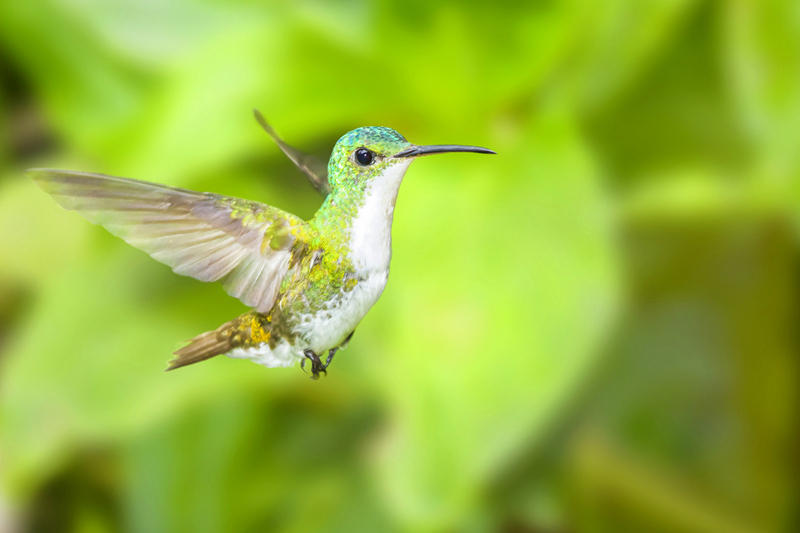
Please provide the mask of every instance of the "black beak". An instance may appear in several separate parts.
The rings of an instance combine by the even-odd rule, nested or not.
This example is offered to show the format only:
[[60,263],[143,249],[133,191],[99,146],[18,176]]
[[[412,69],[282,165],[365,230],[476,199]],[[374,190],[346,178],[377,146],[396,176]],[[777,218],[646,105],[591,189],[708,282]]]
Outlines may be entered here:
[[426,145],[424,146],[412,146],[394,155],[393,158],[399,158],[416,157],[438,153],[459,152],[470,152],[488,154],[495,154],[496,152],[486,148],[476,146],[460,145]]

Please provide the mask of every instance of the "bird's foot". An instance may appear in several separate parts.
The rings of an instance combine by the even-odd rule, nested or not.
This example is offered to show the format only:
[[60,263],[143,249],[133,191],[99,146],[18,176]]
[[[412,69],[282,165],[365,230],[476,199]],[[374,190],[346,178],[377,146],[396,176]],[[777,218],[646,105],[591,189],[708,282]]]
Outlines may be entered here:
[[328,355],[324,364],[323,369],[327,369],[327,368],[331,362],[335,354],[338,350],[338,348],[334,348],[329,350]]
[[312,379],[318,379],[321,372],[327,375],[327,371],[326,369],[332,356],[329,356],[325,364],[323,364],[320,358],[314,351],[308,349],[304,351],[304,359],[301,360],[301,369],[305,372],[305,360],[308,359],[311,361],[311,365]]
[[327,369],[338,349],[339,348],[329,349],[325,362],[323,363],[318,355],[313,351],[309,349],[304,351],[304,359],[301,360],[301,368],[304,372],[306,359],[310,359],[311,363],[312,379],[318,379],[321,372],[327,374]]

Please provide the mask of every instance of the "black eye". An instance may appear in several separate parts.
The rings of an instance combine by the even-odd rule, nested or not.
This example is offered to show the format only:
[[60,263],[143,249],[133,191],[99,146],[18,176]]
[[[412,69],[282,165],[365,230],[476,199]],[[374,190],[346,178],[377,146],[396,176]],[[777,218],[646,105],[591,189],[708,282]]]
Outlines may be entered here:
[[368,166],[373,163],[375,155],[373,152],[368,149],[364,148],[360,148],[355,151],[355,158],[357,163],[362,166]]

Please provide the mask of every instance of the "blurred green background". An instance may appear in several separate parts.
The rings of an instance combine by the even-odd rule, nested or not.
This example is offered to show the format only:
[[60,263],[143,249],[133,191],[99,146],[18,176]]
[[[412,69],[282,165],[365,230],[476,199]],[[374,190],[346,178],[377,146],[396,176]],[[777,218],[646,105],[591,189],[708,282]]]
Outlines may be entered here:
[[[606,531],[779,532],[800,530],[798,439],[798,200],[800,196],[800,6],[796,0],[551,1],[471,3],[316,1],[276,2],[35,0],[0,2],[0,531],[156,532],[273,531]],[[102,172],[261,200],[309,218],[322,200],[251,119],[258,106],[286,141],[326,158],[338,135],[359,125],[390,125],[414,142],[480,144],[496,149],[498,157],[442,156],[413,163],[400,193],[394,228],[394,261],[388,288],[324,378],[315,383],[297,369],[270,369],[222,358],[168,374],[162,371],[172,351],[186,339],[245,311],[219,287],[184,278],[58,206],[25,177],[24,168],[46,166]]]

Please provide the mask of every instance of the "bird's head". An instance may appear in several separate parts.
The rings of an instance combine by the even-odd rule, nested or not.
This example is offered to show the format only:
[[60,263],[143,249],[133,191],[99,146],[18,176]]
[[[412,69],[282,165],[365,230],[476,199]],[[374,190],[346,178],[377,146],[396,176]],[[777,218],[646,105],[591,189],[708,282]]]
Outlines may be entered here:
[[379,182],[386,187],[398,187],[403,176],[411,161],[417,157],[436,153],[459,152],[495,153],[483,147],[456,145],[435,145],[419,146],[411,144],[400,134],[391,128],[375,126],[357,128],[347,133],[338,140],[332,152],[328,167],[328,179],[333,193],[345,191],[363,191]]

